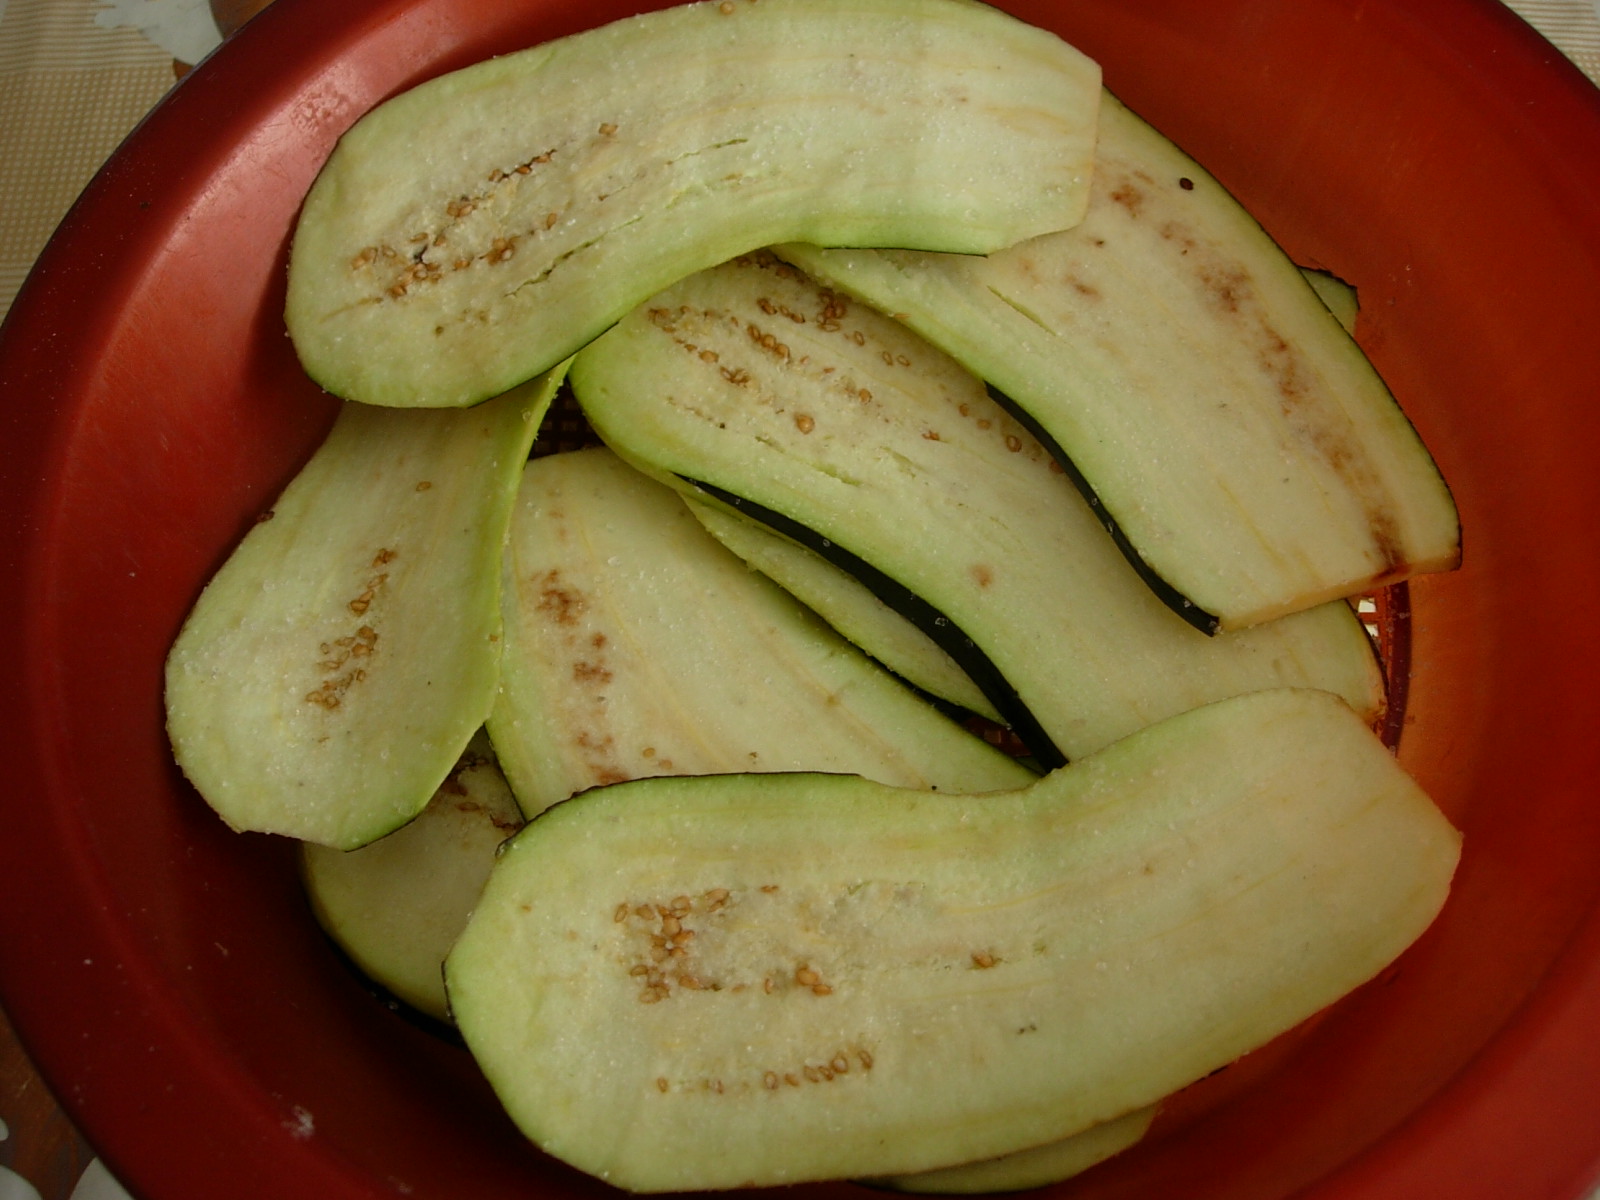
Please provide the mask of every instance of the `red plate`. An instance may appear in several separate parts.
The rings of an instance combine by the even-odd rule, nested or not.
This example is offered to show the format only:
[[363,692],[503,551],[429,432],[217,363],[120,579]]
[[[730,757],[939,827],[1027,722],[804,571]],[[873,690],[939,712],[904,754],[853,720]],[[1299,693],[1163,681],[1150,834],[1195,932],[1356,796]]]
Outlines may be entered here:
[[[333,409],[300,373],[280,323],[285,242],[300,198],[340,130],[380,98],[439,71],[622,14],[626,1],[282,0],[176,89],[96,179],[42,259],[0,336],[0,667],[7,794],[0,806],[0,986],[12,1018],[75,1117],[134,1191],[168,1200],[471,1195],[476,1199],[604,1190],[541,1157],[516,1136],[464,1054],[376,1006],[322,942],[302,903],[285,844],[226,832],[174,771],[164,741],[159,679],[165,651],[198,588],[319,438]],[[1600,596],[1600,418],[1600,93],[1493,0],[1075,0],[1016,0],[1018,15],[1055,27],[1105,64],[1109,86],[1218,173],[1303,262],[1327,267],[1359,286],[1362,339],[1440,460],[1465,517],[1466,566],[1412,587],[1414,659],[1402,758],[1466,832],[1458,890],[1438,924],[1394,970],[1291,1040],[1219,1077],[1138,1149],[1064,1189],[1075,1196],[1255,1200],[1306,1188],[1317,1199],[1577,1197],[1600,1176],[1600,739],[1590,603]]]

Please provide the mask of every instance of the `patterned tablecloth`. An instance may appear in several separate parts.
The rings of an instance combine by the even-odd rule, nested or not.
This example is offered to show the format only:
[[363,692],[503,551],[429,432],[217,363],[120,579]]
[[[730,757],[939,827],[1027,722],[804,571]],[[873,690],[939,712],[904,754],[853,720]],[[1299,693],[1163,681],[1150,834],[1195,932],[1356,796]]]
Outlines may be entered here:
[[[33,262],[70,203],[117,144],[187,68],[220,43],[223,28],[229,31],[266,0],[65,0],[0,0],[0,319],[5,314]],[[127,1194],[102,1166],[51,1097],[0,1012],[0,1200],[128,1200]],[[1506,0],[1511,6],[1590,76],[1600,82],[1600,0]]]

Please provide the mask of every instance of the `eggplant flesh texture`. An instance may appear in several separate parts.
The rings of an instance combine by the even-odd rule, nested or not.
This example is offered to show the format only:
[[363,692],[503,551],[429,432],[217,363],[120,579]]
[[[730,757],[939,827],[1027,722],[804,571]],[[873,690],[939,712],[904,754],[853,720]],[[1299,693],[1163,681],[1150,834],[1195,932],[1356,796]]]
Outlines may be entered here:
[[[1372,643],[1349,606],[1341,600],[1247,630],[1207,638],[1183,621],[1145,587],[1046,450],[988,396],[981,381],[906,328],[766,255],[747,256],[681,282],[643,305],[573,359],[572,388],[596,432],[627,461],[679,488],[724,497],[857,573],[890,604],[914,618],[971,672],[964,646],[969,642],[1019,700],[1038,732],[1015,729],[1046,766],[1087,754],[1161,717],[1238,692],[1276,686],[1312,686],[1339,693],[1366,716],[1382,709],[1382,681]],[[1010,694],[973,675],[1009,721],[1016,707]]]
[[474,404],[560,362],[644,298],[683,275],[779,239],[847,246],[906,246],[978,254],[1078,222],[1086,207],[1100,94],[1099,67],[1059,39],[986,6],[953,0],[709,0],[625,20],[443,75],[378,106],[344,135],[307,196],[292,244],[286,319],[303,366],[324,388],[351,399],[397,407]]
[[525,468],[505,558],[506,628],[501,693],[489,720],[489,733],[523,812],[529,817],[583,789],[645,776],[809,770],[858,774],[887,783],[962,792],[1010,789],[1035,776],[1023,765],[964,729],[860,652],[787,593],[724,548],[694,519],[679,495],[600,447],[533,459]]
[[1036,1189],[1072,1178],[1137,1144],[1147,1134],[1161,1106],[1151,1105],[1090,1127],[1068,1138],[989,1159],[929,1171],[865,1180],[869,1185],[920,1195],[986,1195]]
[[[886,787],[852,777],[805,774],[652,779],[593,790],[547,811],[506,844],[475,914],[446,963],[446,984],[461,1033],[513,1119],[546,1152],[627,1190],[650,1192],[908,1174],[997,1156],[1054,1141],[1151,1104],[1269,1040],[1374,977],[1427,928],[1447,898],[1460,837],[1359,717],[1327,692],[1259,691],[1183,713],[1014,792],[965,797]],[[684,953],[656,961],[661,945]]]
[[1097,511],[1125,541],[1127,552],[1188,618],[1203,626],[1232,630],[1459,562],[1457,511],[1435,463],[1371,363],[1288,257],[1213,177],[1109,95],[1103,103],[1090,210],[1080,225],[984,256],[783,246],[778,253],[829,284],[895,315],[985,379],[1055,446]]
[[918,689],[963,710],[1000,723],[1004,718],[956,661],[937,642],[849,574],[807,546],[778,534],[767,522],[743,518],[719,505],[688,497],[689,509],[709,532],[753,568],[768,576],[814,611],[847,638]]
[[[813,549],[823,561],[830,564],[901,616],[913,629],[923,632],[984,692],[996,714],[1048,769],[1065,764],[1066,758],[1006,676],[981,646],[938,608],[865,559],[785,515],[703,481],[684,478],[684,482],[708,503],[723,504],[729,512],[763,525],[803,547]],[[878,639],[886,630],[880,626],[857,630],[877,658],[887,656]]]
[[480,730],[425,809],[413,821],[376,842],[346,852],[305,842],[301,847],[301,873],[307,895],[319,924],[357,969],[388,996],[437,1021],[449,1023],[442,965],[481,893],[500,844],[523,825],[522,815],[496,762],[490,740]]
[[500,557],[522,464],[563,375],[563,367],[471,410],[403,412],[346,404],[322,445],[206,585],[168,654],[165,696],[168,732],[177,762],[204,798],[235,829],[281,834],[346,850],[375,840],[416,817],[446,777],[494,703],[500,660]]
[[1354,336],[1359,310],[1359,297],[1355,287],[1329,272],[1310,268],[1302,268],[1301,273],[1323,304],[1346,332]]

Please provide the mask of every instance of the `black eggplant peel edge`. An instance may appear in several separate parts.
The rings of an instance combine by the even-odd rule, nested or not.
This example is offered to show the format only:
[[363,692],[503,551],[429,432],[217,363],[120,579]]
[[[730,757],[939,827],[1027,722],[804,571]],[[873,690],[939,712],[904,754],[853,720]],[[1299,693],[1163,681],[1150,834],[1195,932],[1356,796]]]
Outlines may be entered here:
[[1213,636],[1220,632],[1222,623],[1219,617],[1203,609],[1163,577],[1145,561],[1101,499],[1092,485],[1045,426],[1023,406],[991,384],[985,383],[986,390],[990,397],[1031,434],[1048,452],[1081,494],[1098,520],[1139,577],[1160,600],[1188,623],[1206,635]]
[[1012,732],[1023,742],[1042,770],[1050,771],[1065,765],[1068,761],[1002,673],[970,637],[939,609],[880,569],[790,517],[708,483],[679,474],[678,478],[704,495],[810,549],[850,575],[937,643],[969,676],[990,701]]

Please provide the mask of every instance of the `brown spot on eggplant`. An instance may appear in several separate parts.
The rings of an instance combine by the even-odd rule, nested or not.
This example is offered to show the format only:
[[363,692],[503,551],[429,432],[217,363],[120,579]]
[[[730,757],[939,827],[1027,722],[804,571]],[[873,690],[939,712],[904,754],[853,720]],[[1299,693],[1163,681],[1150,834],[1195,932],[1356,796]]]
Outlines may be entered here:
[[785,344],[781,342],[771,333],[760,328],[753,323],[749,323],[746,327],[747,334],[753,343],[772,357],[781,361],[787,361],[791,356],[790,348]]
[[1263,371],[1272,379],[1280,397],[1280,409],[1298,443],[1346,481],[1365,504],[1365,516],[1379,563],[1372,582],[1381,584],[1406,574],[1407,562],[1402,540],[1393,515],[1388,511],[1381,481],[1361,449],[1341,426],[1309,419],[1303,402],[1314,388],[1298,350],[1257,312],[1256,317],[1261,348],[1258,359]]
[[1181,248],[1181,254],[1187,255],[1198,248],[1198,243],[1185,225],[1174,221],[1162,223],[1158,230],[1158,234],[1163,240],[1177,243]]
[[1217,268],[1199,270],[1197,277],[1206,290],[1207,297],[1213,305],[1230,314],[1237,314],[1252,298],[1249,277],[1244,271]]
[[1109,193],[1109,199],[1123,208],[1135,219],[1141,216],[1146,198],[1144,191],[1130,182],[1124,181]]
[[[554,623],[564,626],[574,625],[587,608],[587,599],[581,592],[562,583],[559,569],[552,569],[542,573],[542,582],[538,583],[538,594],[537,611],[547,615]],[[535,576],[535,580],[540,580],[541,576]]]

